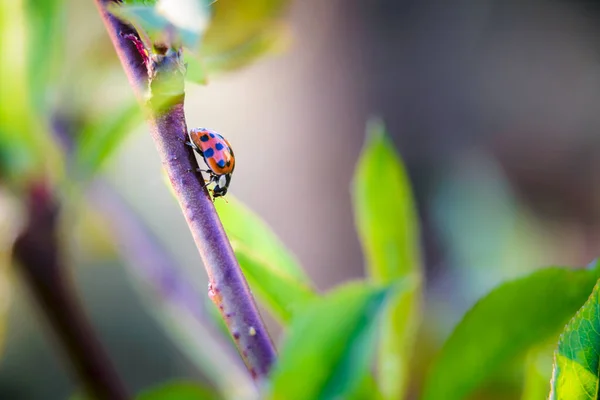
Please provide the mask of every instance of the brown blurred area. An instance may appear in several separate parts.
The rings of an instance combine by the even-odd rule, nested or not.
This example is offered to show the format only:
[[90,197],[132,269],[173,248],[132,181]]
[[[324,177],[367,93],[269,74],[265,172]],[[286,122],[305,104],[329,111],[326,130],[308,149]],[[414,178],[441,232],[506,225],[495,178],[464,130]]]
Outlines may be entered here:
[[[354,229],[350,192],[353,171],[363,142],[365,122],[370,115],[380,115],[408,167],[422,219],[422,232],[428,284],[428,312],[445,333],[475,299],[502,280],[548,264],[585,265],[599,254],[600,184],[596,174],[600,163],[600,9],[598,1],[478,0],[448,2],[439,0],[294,1],[290,14],[292,41],[285,53],[265,59],[240,72],[213,78],[207,87],[191,86],[187,91],[188,125],[209,127],[224,134],[236,150],[237,166],[230,191],[264,218],[299,259],[320,290],[363,275],[363,257]],[[76,275],[89,308],[128,382],[137,389],[173,376],[196,376],[189,362],[174,349],[142,307],[114,258],[76,266]],[[164,185],[158,158],[145,126],[129,139],[105,174],[159,235],[162,243],[201,288],[206,279],[179,208]],[[64,399],[73,388],[50,342],[40,334],[42,327],[23,297],[11,315],[7,352],[0,378],[0,399]],[[79,6],[89,28],[101,42],[103,29],[91,2]],[[128,90],[124,75],[117,70],[107,82],[107,89]],[[31,374],[40,376],[33,387],[29,381]],[[140,363],[149,366],[141,372],[135,369]]]

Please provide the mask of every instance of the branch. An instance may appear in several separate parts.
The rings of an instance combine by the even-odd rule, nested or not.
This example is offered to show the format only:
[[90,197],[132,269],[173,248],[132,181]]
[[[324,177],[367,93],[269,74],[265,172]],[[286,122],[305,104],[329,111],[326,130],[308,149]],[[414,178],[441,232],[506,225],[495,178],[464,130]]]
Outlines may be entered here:
[[177,267],[175,261],[141,222],[133,209],[104,180],[96,179],[87,192],[93,208],[105,215],[111,226],[114,235],[114,239],[136,280],[144,283],[143,291],[152,293],[152,309],[169,328],[168,333],[179,335],[177,343],[184,343],[183,350],[195,361],[201,363],[203,373],[219,386],[221,392],[232,398],[241,399],[252,398],[256,389],[245,370],[243,364],[231,345],[216,328],[204,305],[198,301],[197,289]]
[[58,211],[55,201],[44,184],[33,185],[30,191],[27,207],[29,222],[14,244],[14,256],[33,294],[49,319],[88,393],[96,399],[103,400],[127,400],[129,397],[110,361],[104,352],[80,305],[67,276],[67,270],[59,258],[57,234],[57,221]]
[[95,0],[103,20],[133,89],[145,109],[153,138],[161,159],[191,232],[209,277],[209,295],[218,307],[245,363],[254,379],[262,379],[266,377],[276,357],[275,349],[258,311],[256,304],[234,254],[200,173],[196,172],[198,166],[192,149],[184,143],[188,141],[184,109],[184,80],[185,70],[180,52],[168,48],[163,55],[152,55],[148,63],[148,70],[133,42],[125,37],[133,31],[106,12],[105,7],[112,0]]

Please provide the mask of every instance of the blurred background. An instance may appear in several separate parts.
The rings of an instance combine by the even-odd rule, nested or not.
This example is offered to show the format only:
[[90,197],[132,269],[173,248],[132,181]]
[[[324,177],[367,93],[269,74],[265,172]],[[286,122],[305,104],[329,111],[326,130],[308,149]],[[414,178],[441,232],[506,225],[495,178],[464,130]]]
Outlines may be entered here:
[[[189,85],[185,102],[189,126],[213,128],[227,137],[235,149],[237,165],[230,191],[267,221],[285,244],[294,252],[320,290],[363,275],[363,258],[354,229],[350,193],[352,175],[363,142],[366,119],[374,115],[381,116],[408,168],[420,212],[427,281],[425,339],[420,343],[422,355],[433,354],[467,308],[499,282],[548,265],[584,266],[597,257],[600,237],[600,134],[600,2],[589,0],[473,0],[469,1],[403,0],[294,1],[287,17],[291,37],[285,50],[233,73],[211,77],[208,86]],[[143,304],[107,234],[90,236],[83,219],[74,224],[72,268],[80,293],[120,372],[135,390],[175,377],[202,378],[192,364],[170,341]],[[201,289],[206,287],[206,277],[181,212],[165,185],[159,159],[146,126],[140,124],[103,170],[102,176],[147,224],[157,241]],[[68,0],[64,19],[65,63],[49,96],[61,105],[61,116],[92,115],[115,99],[131,97],[130,88],[92,1]],[[20,284],[10,289],[13,295],[0,374],[0,399],[65,399],[77,389],[43,320]],[[519,382],[510,380],[504,398],[518,398]],[[269,320],[275,338],[279,338],[279,328]]]

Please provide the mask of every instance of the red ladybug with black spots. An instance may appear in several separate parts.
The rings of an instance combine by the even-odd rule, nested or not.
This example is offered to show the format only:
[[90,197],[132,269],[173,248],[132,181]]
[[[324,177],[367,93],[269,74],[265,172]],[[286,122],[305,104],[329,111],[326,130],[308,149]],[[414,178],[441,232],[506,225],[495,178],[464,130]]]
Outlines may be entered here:
[[189,137],[191,142],[187,143],[192,146],[203,158],[209,169],[206,171],[210,177],[209,183],[216,183],[213,192],[213,197],[216,198],[223,196],[227,193],[235,165],[235,159],[233,151],[228,141],[215,131],[203,128],[190,129]]

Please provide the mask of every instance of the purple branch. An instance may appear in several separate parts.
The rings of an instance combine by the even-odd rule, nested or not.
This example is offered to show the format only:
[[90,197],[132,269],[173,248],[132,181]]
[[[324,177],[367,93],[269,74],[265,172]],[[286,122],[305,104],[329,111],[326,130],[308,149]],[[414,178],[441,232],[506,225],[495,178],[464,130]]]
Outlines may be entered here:
[[110,361],[104,352],[80,305],[67,276],[68,272],[66,268],[61,262],[58,251],[59,245],[57,238],[57,221],[58,213],[57,206],[47,187],[43,183],[31,186],[27,207],[29,221],[14,245],[14,256],[31,290],[51,323],[74,366],[89,395],[98,400],[127,400],[129,397]]
[[[254,394],[256,389],[247,374],[241,361],[232,346],[215,327],[203,304],[199,302],[196,288],[176,266],[176,262],[170,257],[155,237],[148,232],[148,228],[142,224],[135,212],[107,183],[97,179],[88,190],[88,196],[94,208],[104,214],[114,229],[115,240],[130,268],[128,269],[139,281],[144,283],[143,290],[152,292],[151,298],[157,302],[151,306],[162,318],[168,317],[169,332],[184,336],[184,352],[196,354],[191,358],[202,363],[202,371],[217,383],[222,392],[237,398],[247,398]],[[188,343],[189,332],[194,332]]]
[[[220,311],[247,367],[254,379],[262,379],[266,377],[276,357],[275,348],[265,327],[247,283],[242,273],[200,173],[196,172],[198,166],[192,149],[185,144],[187,140],[187,129],[184,112],[184,69],[180,52],[167,49],[164,54],[151,56],[148,64],[144,63],[132,40],[125,37],[129,34],[137,34],[106,12],[105,7],[112,0],[96,0],[101,15],[134,91],[145,107],[151,132],[163,164],[196,244],[209,277],[209,295]],[[147,90],[151,90],[151,97],[147,96]],[[149,74],[146,65],[151,69]]]

